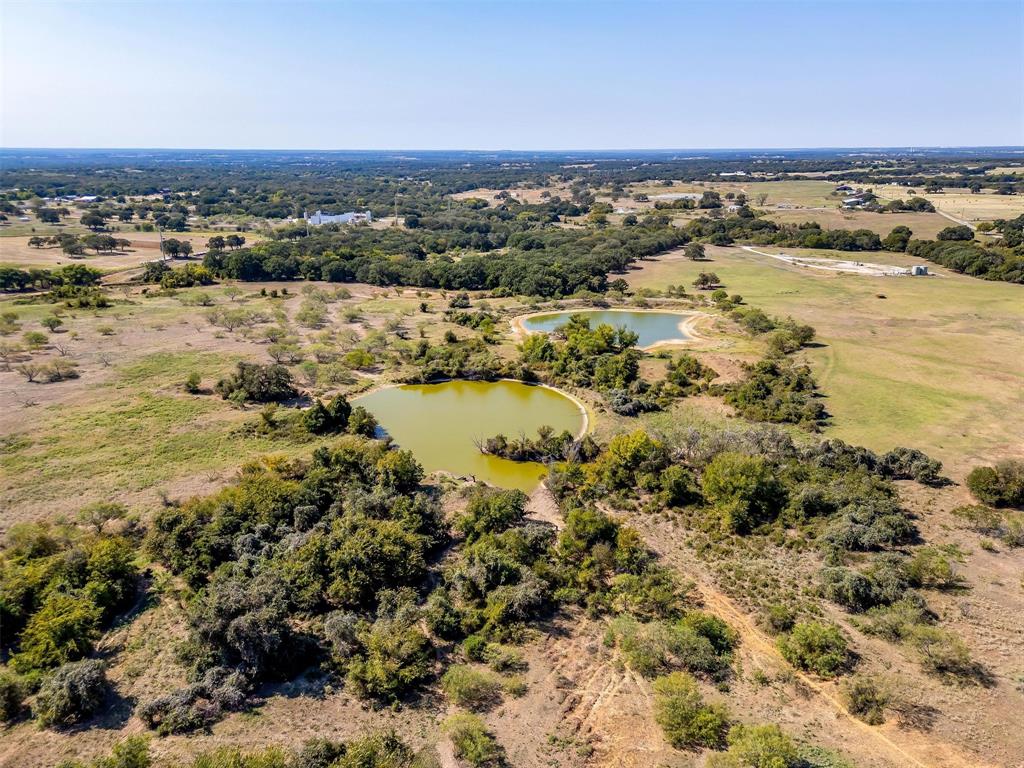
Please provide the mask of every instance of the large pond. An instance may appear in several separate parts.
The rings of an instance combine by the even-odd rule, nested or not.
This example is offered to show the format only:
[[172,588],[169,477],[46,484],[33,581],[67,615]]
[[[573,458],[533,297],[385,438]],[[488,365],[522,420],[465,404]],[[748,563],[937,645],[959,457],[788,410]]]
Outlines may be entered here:
[[354,400],[373,414],[381,426],[400,447],[411,450],[427,472],[445,470],[458,475],[469,475],[500,487],[521,489],[528,492],[536,487],[545,470],[541,464],[516,462],[480,453],[474,441],[500,434],[515,438],[522,433],[532,437],[540,426],[549,425],[557,432],[567,430],[577,435],[584,428],[585,416],[575,401],[553,389],[510,381],[486,382],[451,381],[436,384],[399,386],[381,389]]
[[692,314],[675,312],[619,310],[584,310],[539,314],[523,318],[520,322],[526,331],[550,333],[567,322],[571,315],[578,314],[585,316],[589,321],[592,328],[604,323],[617,328],[624,326],[636,333],[639,337],[638,346],[647,347],[660,343],[685,341],[691,338],[684,325],[693,318]]

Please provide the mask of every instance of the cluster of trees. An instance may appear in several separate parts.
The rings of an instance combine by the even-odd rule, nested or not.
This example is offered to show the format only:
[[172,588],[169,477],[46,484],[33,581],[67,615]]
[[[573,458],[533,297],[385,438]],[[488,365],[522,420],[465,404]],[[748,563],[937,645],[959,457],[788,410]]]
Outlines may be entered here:
[[124,521],[126,510],[117,505],[99,503],[82,509],[77,524],[16,524],[9,530],[0,558],[0,651],[8,664],[0,668],[0,722],[15,719],[25,711],[24,701],[30,693],[37,693],[31,712],[42,725],[67,725],[87,718],[102,707],[109,689],[102,662],[88,659],[104,628],[136,599],[140,578],[135,562],[138,540],[134,527]]
[[[488,290],[513,295],[564,296],[582,291],[603,292],[608,289],[608,272],[620,272],[637,259],[648,258],[684,243],[688,239],[677,227],[661,226],[595,230],[568,230],[512,219],[507,232],[469,235],[459,230],[382,230],[352,227],[340,232],[323,231],[292,241],[272,241],[233,251],[210,251],[203,264],[220,277],[244,280],[291,280],[301,278],[339,282],[364,282],[376,285],[400,285],[458,290]],[[502,246],[508,249],[500,253],[466,255],[457,260],[447,257],[449,252],[464,248],[485,252]]]
[[479,443],[478,448],[483,453],[497,456],[515,461],[549,462],[566,460],[589,461],[596,457],[598,448],[592,437],[588,435],[577,438],[567,430],[557,435],[552,428],[546,425],[539,428],[536,438],[521,437],[510,439],[501,434],[485,439]]
[[1024,283],[1024,253],[1019,253],[1021,245],[1011,248],[986,247],[976,243],[953,239],[932,241],[911,240],[906,248],[906,252],[912,256],[933,262],[957,272],[984,279],[1020,283]]
[[144,263],[144,270],[140,280],[145,283],[155,283],[166,289],[182,288],[214,284],[215,278],[211,271],[205,267],[197,264],[188,264],[178,268],[173,268],[164,261],[157,261]]
[[71,264],[53,270],[34,268],[25,270],[9,267],[0,267],[0,291],[10,292],[30,290],[49,290],[62,287],[88,287],[97,285],[102,275],[100,270],[78,264]]
[[[632,531],[590,507],[569,511],[563,531],[525,520],[526,496],[518,491],[478,489],[449,528],[434,495],[419,485],[423,472],[408,452],[389,449],[386,442],[344,436],[331,449],[319,448],[309,463],[270,461],[244,468],[239,483],[214,495],[159,511],[148,537],[149,552],[196,591],[189,613],[192,636],[183,651],[190,661],[194,682],[180,691],[142,705],[141,718],[162,732],[192,730],[231,710],[244,707],[255,684],[292,675],[319,658],[359,696],[382,702],[401,701],[439,673],[435,646],[462,641],[465,659],[497,658],[494,643],[518,637],[522,625],[548,614],[562,603],[580,603],[597,612],[632,615],[644,620],[684,617],[684,593]],[[452,674],[446,687],[472,698],[473,680]]]

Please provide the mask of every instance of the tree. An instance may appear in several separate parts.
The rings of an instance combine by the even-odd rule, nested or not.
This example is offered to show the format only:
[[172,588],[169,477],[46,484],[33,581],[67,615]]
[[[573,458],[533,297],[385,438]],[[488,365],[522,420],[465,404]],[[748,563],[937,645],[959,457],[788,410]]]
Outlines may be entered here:
[[45,327],[51,332],[55,332],[59,327],[63,325],[63,321],[59,318],[55,316],[47,316],[40,321],[40,324]]
[[805,765],[793,740],[788,736],[775,724],[761,725],[749,725],[737,724],[730,729],[727,738],[729,747],[726,752],[709,756],[706,768],[794,768]]
[[51,592],[40,608],[29,620],[20,638],[20,650],[11,659],[11,664],[16,670],[26,673],[51,668],[83,657],[92,650],[93,643],[99,636],[98,625],[100,617],[100,610],[89,599],[58,592]]
[[958,225],[944,228],[936,235],[936,239],[940,241],[972,241],[974,238],[974,231],[969,227],[965,225]]
[[225,237],[225,242],[228,247],[235,250],[245,244],[246,240],[244,236],[232,234]]
[[706,704],[703,700],[696,680],[687,673],[675,672],[655,680],[653,685],[655,696],[655,717],[670,744],[677,748],[718,748],[724,743],[728,722],[727,710],[721,704]]
[[763,522],[774,520],[784,504],[785,490],[770,465],[763,457],[725,452],[719,454],[707,465],[702,476],[702,484],[705,497],[712,503],[724,527],[734,532],[741,533],[747,532]]
[[719,278],[716,273],[710,272],[712,273],[701,272],[693,282],[694,287],[701,289],[707,289],[721,285]]
[[207,250],[216,251],[224,250],[226,246],[226,242],[224,236],[216,235],[207,240]]
[[814,621],[796,623],[789,634],[778,641],[779,648],[784,658],[799,669],[812,672],[824,678],[834,677],[846,667],[849,661],[848,645],[845,637],[835,625]]
[[40,222],[54,224],[59,223],[60,219],[60,215],[56,210],[48,208],[40,208],[35,212]]
[[996,507],[1024,507],[1024,461],[1009,459],[998,462],[993,466],[980,466],[973,469],[966,478],[967,487],[978,500]]
[[102,229],[106,223],[105,217],[97,211],[88,211],[82,215],[80,222],[82,225],[94,230]]
[[687,258],[693,261],[705,260],[705,247],[700,243],[694,241],[689,243],[685,246],[684,253]]
[[34,712],[42,726],[69,725],[88,718],[100,709],[109,691],[109,686],[102,661],[86,660],[63,665],[45,680],[35,701]]
[[882,246],[885,250],[895,252],[904,252],[913,234],[909,227],[900,225],[894,228],[887,237],[883,239]]

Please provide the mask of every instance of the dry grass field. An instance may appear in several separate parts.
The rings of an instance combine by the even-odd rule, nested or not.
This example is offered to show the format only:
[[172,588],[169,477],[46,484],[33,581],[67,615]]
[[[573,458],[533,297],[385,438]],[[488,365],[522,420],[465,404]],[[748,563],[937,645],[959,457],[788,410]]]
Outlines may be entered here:
[[[108,272],[114,272],[136,267],[145,262],[156,260],[160,257],[160,234],[156,232],[138,232],[126,230],[119,232],[113,232],[113,236],[131,241],[131,245],[122,251],[96,253],[90,250],[83,256],[72,258],[63,253],[59,247],[34,248],[28,245],[29,236],[14,236],[0,237],[0,265],[21,268],[54,268],[72,263],[83,264]],[[164,233],[164,238],[191,242],[194,252],[206,251],[207,240],[218,232]],[[252,233],[245,233],[247,244],[259,241],[262,236]]]
[[888,214],[845,210],[835,207],[823,209],[768,210],[766,218],[779,223],[798,224],[806,222],[815,222],[827,229],[867,229],[877,233],[883,237],[887,235],[897,226],[906,226],[912,229],[914,238],[927,239],[934,239],[936,234],[945,227],[952,226],[950,220],[936,213],[925,213],[905,212]]
[[[984,190],[980,193],[973,194],[966,190],[949,188],[940,194],[926,193],[921,190],[915,190],[916,195],[928,199],[938,211],[971,223],[1012,218],[1024,214],[1024,197],[1017,195],[999,195],[989,190]],[[881,200],[906,199],[912,195],[907,188],[896,185],[876,185],[872,187]]]

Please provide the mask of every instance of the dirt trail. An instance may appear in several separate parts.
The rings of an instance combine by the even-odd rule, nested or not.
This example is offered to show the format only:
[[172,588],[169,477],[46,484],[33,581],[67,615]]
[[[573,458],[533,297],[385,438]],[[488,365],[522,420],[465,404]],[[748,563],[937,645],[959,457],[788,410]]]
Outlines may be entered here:
[[[902,731],[895,735],[904,743],[898,744],[879,728],[870,726],[848,713],[843,704],[823,685],[814,679],[794,669],[793,673],[800,682],[815,693],[835,710],[837,717],[842,719],[880,746],[897,765],[914,766],[918,768],[986,768],[974,757],[964,756],[953,746],[918,737],[914,734]],[[714,613],[726,621],[740,633],[741,641],[748,649],[770,658],[781,666],[788,666],[771,639],[727,596],[705,583],[698,583],[697,587],[707,607]]]
[[534,519],[551,524],[557,529],[561,529],[563,521],[557,502],[548,487],[542,482],[530,495],[526,508],[527,515]]

